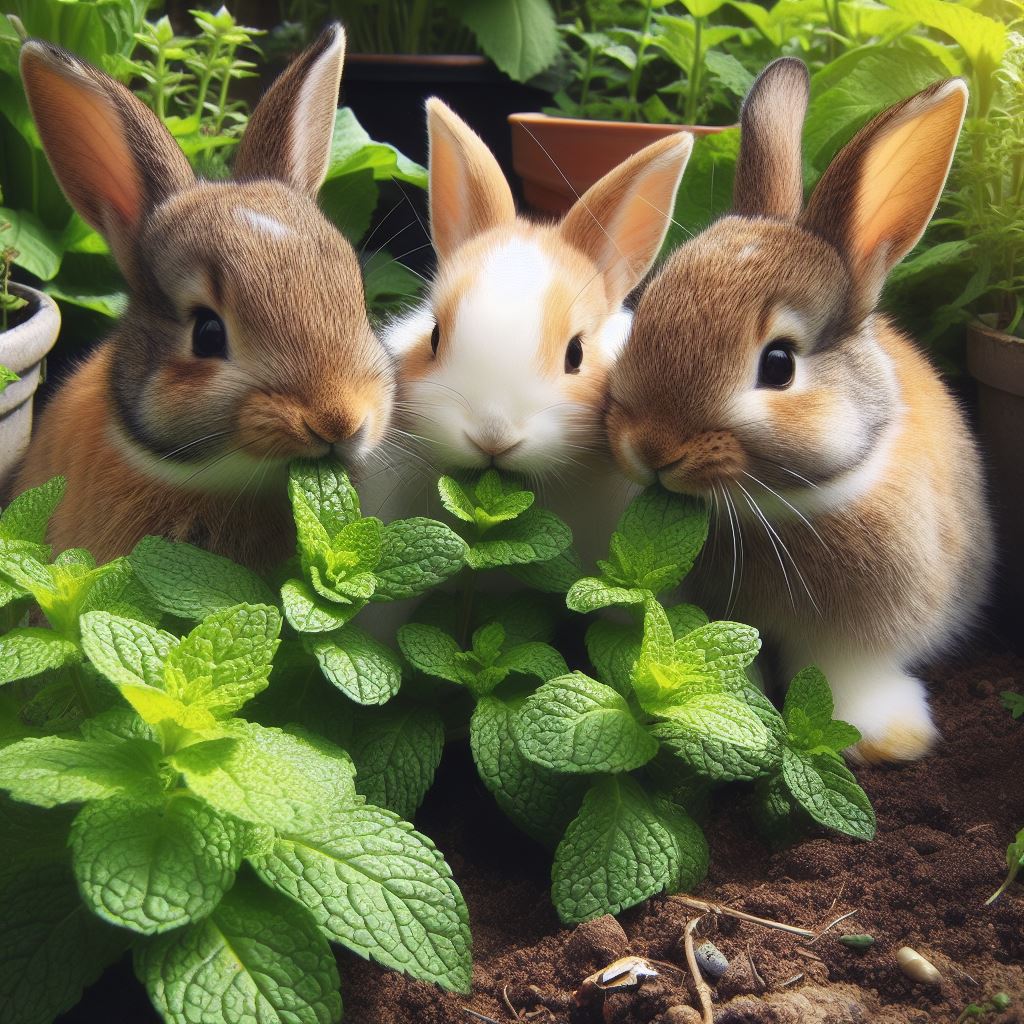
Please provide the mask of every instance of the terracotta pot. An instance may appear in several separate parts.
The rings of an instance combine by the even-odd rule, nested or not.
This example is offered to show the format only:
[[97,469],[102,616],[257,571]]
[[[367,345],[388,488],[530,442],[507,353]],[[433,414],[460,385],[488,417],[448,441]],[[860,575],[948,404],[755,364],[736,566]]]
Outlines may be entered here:
[[9,290],[29,302],[24,319],[0,335],[0,364],[17,373],[21,379],[10,384],[0,395],[0,494],[10,474],[27,449],[31,434],[33,397],[40,382],[43,359],[56,342],[60,327],[60,314],[56,303],[47,295],[28,287],[11,282]]
[[1011,589],[1019,601],[1024,601],[1024,530],[1020,524],[1024,511],[1024,352],[1024,340],[983,324],[970,324],[967,335],[967,367],[977,384],[979,431],[989,470],[991,492],[999,530],[1000,554],[998,572],[999,580]]
[[647,145],[668,135],[683,131],[702,137],[724,131],[725,127],[691,126],[586,120],[550,116],[538,113],[517,113],[509,116],[512,138],[513,167],[523,182],[524,198],[535,211],[560,216],[566,212],[578,196],[618,164]]

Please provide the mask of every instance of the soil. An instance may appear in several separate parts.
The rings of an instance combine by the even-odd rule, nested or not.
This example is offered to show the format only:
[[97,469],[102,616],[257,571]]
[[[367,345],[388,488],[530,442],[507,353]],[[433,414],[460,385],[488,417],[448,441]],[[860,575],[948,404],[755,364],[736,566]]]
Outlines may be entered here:
[[[856,913],[812,945],[798,937],[725,918],[705,919],[697,942],[710,938],[732,963],[716,989],[715,1024],[941,1024],[955,1021],[965,1006],[1003,991],[1015,1000],[1008,1012],[987,1014],[985,1024],[1024,1022],[1024,895],[1010,892],[990,908],[983,905],[1005,875],[1005,846],[1024,822],[1024,723],[1014,722],[998,701],[999,692],[1024,684],[1024,659],[1006,654],[968,657],[930,672],[936,715],[945,739],[933,757],[912,766],[863,768],[856,771],[878,814],[878,836],[869,844],[822,834],[775,852],[753,833],[741,802],[730,799],[706,824],[712,848],[712,872],[695,896],[786,923],[817,930],[850,910]],[[641,907],[573,929],[561,927],[548,898],[549,855],[511,829],[474,778],[465,749],[447,751],[439,778],[416,820],[445,853],[468,902],[474,938],[474,982],[471,996],[452,995],[341,953],[346,1024],[473,1024],[471,1010],[498,1023],[525,1018],[538,1024],[700,1024],[684,1007],[700,1006],[685,966],[681,935],[693,912],[671,897],[656,897]],[[660,974],[634,990],[609,994],[579,1007],[574,996],[584,978],[628,953],[665,962]],[[910,982],[896,965],[895,952],[907,944],[929,958],[944,976],[938,987]],[[877,941],[865,952],[850,951],[834,937],[851,933],[870,933]]]
[[[773,850],[754,834],[741,798],[714,810],[706,828],[712,847],[712,872],[695,896],[786,923],[817,930],[850,910],[856,913],[813,944],[781,932],[723,918],[705,918],[697,941],[712,940],[732,964],[717,986],[714,1021],[726,1024],[953,1024],[964,1007],[1003,991],[1015,1000],[1009,1011],[985,1015],[984,1024],[1024,1023],[1024,895],[1019,887],[988,908],[983,903],[1003,880],[1005,846],[1024,822],[1024,722],[1014,722],[998,701],[1000,690],[1024,687],[1024,659],[1010,654],[976,654],[930,672],[936,716],[945,738],[935,755],[917,765],[856,770],[878,813],[878,838],[867,844],[819,833],[785,850]],[[347,1024],[503,1024],[516,1019],[545,1024],[700,1024],[699,1004],[685,965],[681,936],[692,912],[672,897],[659,897],[620,915],[572,928],[561,927],[548,898],[550,855],[512,829],[477,780],[466,748],[455,744],[446,751],[437,781],[415,821],[443,850],[467,899],[474,938],[474,984],[470,996],[447,993],[339,952]],[[61,1024],[125,1021],[142,1024],[156,1019],[127,962],[108,971]],[[631,991],[608,994],[580,1007],[574,997],[584,978],[627,953],[658,960],[659,975]],[[944,976],[935,988],[910,982],[896,965],[895,951],[907,944],[929,958]],[[877,942],[863,953],[845,948],[834,936],[870,933]]]

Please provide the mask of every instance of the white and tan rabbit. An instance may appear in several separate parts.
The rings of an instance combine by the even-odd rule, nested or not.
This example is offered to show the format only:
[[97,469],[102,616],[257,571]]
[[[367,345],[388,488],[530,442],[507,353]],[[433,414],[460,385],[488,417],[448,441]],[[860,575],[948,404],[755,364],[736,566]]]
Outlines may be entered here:
[[864,737],[855,754],[871,760],[915,759],[926,753],[937,737],[923,685],[909,670],[962,635],[978,615],[992,564],[992,539],[979,457],[961,412],[925,357],[876,307],[887,274],[922,237],[946,181],[968,97],[962,80],[942,81],[877,116],[836,156],[803,208],[801,137],[808,96],[807,69],[796,59],[783,58],[765,69],[745,102],[732,212],[674,253],[639,302],[631,334],[610,382],[609,438],[621,466],[636,480],[706,497],[717,505],[719,535],[706,546],[701,579],[714,609],[760,627],[777,646],[787,673],[815,663],[829,676],[839,717],[854,723]]
[[481,470],[491,466],[520,475],[539,490],[539,500],[568,520],[585,560],[602,554],[630,490],[608,454],[602,420],[608,371],[624,341],[631,316],[622,303],[649,270],[665,238],[676,191],[692,147],[691,135],[677,134],[645,148],[593,185],[558,224],[536,224],[516,215],[512,193],[497,162],[482,140],[440,100],[426,102],[430,150],[430,222],[439,269],[424,303],[392,325],[383,338],[399,362],[399,397],[395,421],[416,456],[368,480],[367,507],[389,517],[422,511],[438,471]]
[[106,237],[129,286],[128,308],[115,330],[64,384],[42,416],[14,489],[18,491],[60,473],[67,477],[67,494],[53,519],[50,540],[59,548],[85,546],[100,560],[125,553],[146,533],[191,540],[259,568],[288,555],[293,537],[283,477],[288,458],[336,453],[347,462],[359,464],[386,431],[393,398],[394,364],[368,326],[359,263],[350,245],[317,209],[316,196],[327,169],[345,42],[340,26],[334,25],[292,63],[257,106],[241,141],[230,182],[197,181],[184,154],[153,113],[113,79],[55,46],[32,40],[22,46],[21,69],[29,102],[50,163],[74,208]]

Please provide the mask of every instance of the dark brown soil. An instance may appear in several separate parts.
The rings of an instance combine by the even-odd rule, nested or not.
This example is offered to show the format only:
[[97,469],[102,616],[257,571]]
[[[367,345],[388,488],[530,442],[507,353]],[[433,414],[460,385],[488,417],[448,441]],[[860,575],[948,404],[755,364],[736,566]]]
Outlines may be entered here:
[[[989,655],[938,668],[931,674],[937,714],[945,739],[935,756],[905,768],[863,768],[857,773],[878,811],[878,837],[867,844],[820,834],[776,853],[754,834],[741,801],[730,799],[706,826],[712,847],[712,873],[696,895],[761,916],[814,929],[853,909],[857,914],[812,945],[783,933],[725,919],[707,920],[702,930],[733,962],[717,989],[715,1024],[917,1024],[954,1022],[964,1007],[1001,991],[1015,998],[1011,1010],[982,1018],[988,1024],[1024,1021],[1024,899],[1018,889],[987,909],[983,904],[1003,878],[1005,846],[1024,821],[1024,723],[1014,722],[998,702],[999,691],[1024,684],[1024,661],[1011,655]],[[698,1004],[686,972],[668,968],[635,991],[610,995],[587,1007],[576,1006],[574,994],[585,977],[627,952],[686,967],[680,937],[691,912],[670,897],[659,897],[620,916],[572,929],[561,927],[547,897],[549,855],[520,836],[501,818],[483,788],[465,782],[473,776],[466,752],[455,747],[446,754],[440,777],[416,821],[445,853],[468,901],[474,938],[474,986],[471,996],[450,995],[342,954],[343,987],[348,1024],[460,1024],[481,1020],[464,1011],[467,1007],[496,1022],[526,1019],[543,1024],[684,1024],[701,1019],[681,1007]],[[895,951],[907,944],[933,960],[945,979],[937,988],[911,983],[896,966]],[[833,935],[871,933],[877,943],[864,953],[847,950]]]

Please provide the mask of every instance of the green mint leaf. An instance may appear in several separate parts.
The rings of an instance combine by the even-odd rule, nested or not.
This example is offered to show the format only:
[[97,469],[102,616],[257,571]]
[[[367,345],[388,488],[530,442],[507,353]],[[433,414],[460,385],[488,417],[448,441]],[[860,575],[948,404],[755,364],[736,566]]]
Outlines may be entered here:
[[666,800],[650,796],[629,776],[615,775],[598,780],[587,793],[579,812],[556,850],[552,874],[552,900],[564,923],[575,923],[607,914],[615,914],[662,891],[690,890],[703,879],[708,867],[708,848],[701,830],[682,809]]
[[329,944],[305,909],[243,874],[206,919],[135,946],[135,969],[158,1012],[168,1024],[195,1024],[201,1020],[226,1024],[335,1024],[341,1019],[342,1007],[337,966]]
[[447,864],[431,842],[390,811],[368,805],[353,805],[334,812],[329,823],[317,829],[279,839],[271,852],[252,862],[264,881],[308,908],[325,934],[357,953],[386,966],[457,991],[468,992],[471,978],[470,939],[467,909]]
[[735,697],[722,693],[706,693],[694,696],[665,713],[669,720],[655,724],[649,731],[674,753],[701,774],[717,781],[751,780],[764,773],[777,757],[773,735],[750,708]]
[[366,517],[345,525],[333,539],[331,545],[334,552],[350,553],[355,559],[354,566],[362,570],[370,571],[376,568],[381,558],[384,528],[382,521],[374,517]]
[[336,814],[355,799],[354,768],[347,754],[327,741],[234,719],[223,724],[208,740],[178,750],[171,758],[172,765],[184,775],[189,788],[218,811],[258,825],[265,824],[284,833],[306,828]]
[[32,594],[41,605],[46,598],[52,599],[57,594],[52,568],[43,561],[45,549],[37,544],[0,538],[0,573],[22,593]]
[[459,571],[465,565],[466,543],[446,525],[424,518],[413,518],[390,523],[384,529],[381,558],[375,570],[376,582],[375,601],[393,601],[417,596],[440,584]]
[[568,673],[569,669],[562,655],[554,648],[547,644],[538,642],[529,642],[512,646],[499,655],[495,663],[496,667],[514,673],[535,676],[545,682]]
[[238,711],[243,705],[266,687],[282,624],[277,608],[265,605],[241,605],[211,613],[168,653],[164,665],[165,689],[189,707],[205,709],[216,718],[224,718]]
[[474,487],[474,494],[477,506],[483,511],[490,512],[501,502],[505,495],[506,491],[500,475],[496,469],[489,469],[480,476]]
[[585,636],[585,640],[588,656],[598,678],[624,696],[628,696],[632,691],[631,677],[640,652],[641,631],[636,624],[615,622],[605,619],[598,619],[591,624]]
[[557,773],[525,759],[515,743],[513,728],[519,705],[486,695],[478,701],[470,722],[470,744],[478,772],[503,812],[524,832],[545,845],[553,847],[578,809],[588,782],[583,776]]
[[443,752],[445,733],[442,718],[433,708],[409,703],[373,711],[358,718],[347,747],[356,767],[356,789],[371,804],[389,809],[404,819],[411,819],[432,783]]
[[1014,719],[1020,719],[1024,714],[1024,694],[1011,690],[1001,692],[1000,696],[1001,702],[1005,708],[1009,711]]
[[92,584],[79,609],[79,615],[91,611],[104,611],[123,617],[137,620],[153,626],[158,625],[162,616],[162,610],[138,577],[128,558],[120,558],[104,567],[107,571]]
[[338,462],[330,460],[297,460],[289,466],[289,494],[293,499],[299,495],[317,517],[329,536],[334,537],[348,524],[359,519],[361,515],[358,496],[350,482],[346,471]]
[[756,657],[762,645],[757,630],[743,624],[725,621],[715,621],[699,627],[675,642],[676,659],[692,664],[694,654],[702,654],[704,663],[716,672],[746,668]]
[[331,633],[308,637],[305,642],[308,650],[316,659],[325,677],[352,700],[363,705],[380,705],[388,701],[398,692],[402,677],[400,661],[390,648],[354,626],[348,625]]
[[830,687],[824,674],[815,667],[808,667],[799,672],[792,680],[787,691],[783,708],[783,717],[790,728],[794,709],[799,709],[804,715],[809,726],[814,729],[823,729],[833,721],[834,703]]
[[635,588],[626,588],[609,584],[605,580],[593,577],[585,577],[575,582],[566,595],[566,604],[570,610],[585,614],[608,606],[642,604],[652,596],[649,591]]
[[709,515],[706,503],[687,496],[670,493],[657,486],[646,490],[633,501],[622,516],[617,529],[634,551],[641,552],[650,560],[648,572],[671,567],[672,572],[660,580],[658,590],[666,589],[677,584],[690,570],[706,539],[709,525]]
[[61,637],[52,630],[30,627],[14,629],[0,637],[0,684],[32,677],[67,664],[81,660],[81,653],[76,644]]
[[0,749],[0,787],[8,790],[14,799],[44,807],[122,796],[144,799],[157,798],[163,787],[158,772],[159,746],[151,741],[140,739],[105,741],[94,739],[81,740],[50,736],[38,738],[26,738]]
[[[675,635],[666,610],[656,599],[648,598],[644,603],[642,642],[638,670],[652,664],[667,666],[675,665],[680,659],[677,652]],[[693,665],[693,659],[687,659],[686,664]]]
[[0,516],[0,538],[46,546],[47,527],[54,511],[65,493],[66,483],[64,477],[55,477],[42,485],[28,490],[13,499]]
[[[21,379],[18,374],[7,367],[0,365],[0,394],[2,394],[10,384],[17,382]],[[19,301],[24,305],[26,300],[16,300],[13,296],[4,296],[11,301]]]
[[0,930],[0,1004],[6,1024],[48,1024],[79,1001],[83,990],[125,951],[130,933],[111,927],[95,916],[83,902],[63,850],[59,859],[43,859],[22,870],[9,884],[0,887],[0,904],[3,908],[3,926]]
[[618,692],[579,673],[573,673],[546,683],[526,699],[513,726],[513,732],[521,753],[530,761],[552,770],[583,774],[624,772],[640,767],[654,757],[658,750],[658,743],[634,717],[625,700]]
[[116,744],[121,740],[141,740],[157,742],[157,737],[152,727],[130,708],[117,707],[82,721],[80,729],[82,738],[109,744]]
[[344,625],[364,606],[365,602],[344,605],[335,603],[322,597],[306,582],[296,579],[290,579],[284,583],[281,589],[281,596],[285,617],[291,626],[300,633],[318,633],[334,631]]
[[415,623],[411,623],[399,628],[397,639],[400,650],[411,666],[428,675],[461,685],[471,686],[475,682],[476,673],[455,639],[436,626]]
[[516,518],[496,525],[466,551],[465,561],[476,570],[549,561],[556,557],[572,543],[572,534],[567,524],[553,513],[532,506]]
[[471,639],[471,647],[472,653],[483,666],[493,666],[505,642],[505,631],[499,622],[491,622],[475,630]]
[[75,818],[70,836],[74,870],[84,900],[98,917],[143,934],[159,934],[210,914],[230,886],[242,858],[241,833],[197,799],[182,795],[153,805],[115,798],[86,804]]
[[850,724],[842,721],[836,720],[828,724],[821,732],[821,743],[830,750],[838,754],[850,747],[854,746],[861,741],[862,737],[860,731]]
[[672,717],[678,708],[685,706],[693,699],[725,692],[727,688],[725,681],[716,673],[708,671],[705,666],[682,663],[664,664],[647,661],[642,655],[635,667],[633,677],[633,689],[640,705],[647,713],[663,717]]
[[442,505],[454,517],[468,523],[475,523],[475,505],[466,492],[457,481],[448,476],[442,476],[438,483],[438,489]]
[[182,542],[174,542],[154,535],[140,540],[128,558],[138,578],[162,611],[180,618],[198,620],[218,610],[240,604],[275,604],[274,595],[263,581],[249,570],[223,557]]
[[331,549],[331,535],[321,522],[313,508],[300,493],[290,493],[293,518],[296,528],[297,545],[300,553],[303,571],[308,573],[312,565],[319,563]]
[[510,566],[509,572],[528,587],[547,593],[566,594],[584,574],[582,561],[577,551],[570,546],[554,558],[546,561]]
[[866,795],[842,761],[834,754],[804,754],[788,748],[783,749],[782,772],[784,781],[791,795],[816,822],[853,837],[868,840],[874,837],[876,826],[875,814]]
[[687,604],[678,604],[665,609],[672,628],[674,637],[679,640],[700,627],[708,624],[708,617],[698,606]]

